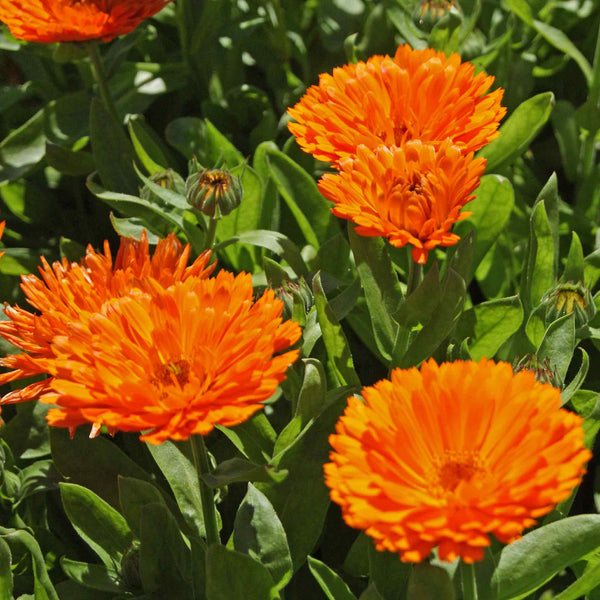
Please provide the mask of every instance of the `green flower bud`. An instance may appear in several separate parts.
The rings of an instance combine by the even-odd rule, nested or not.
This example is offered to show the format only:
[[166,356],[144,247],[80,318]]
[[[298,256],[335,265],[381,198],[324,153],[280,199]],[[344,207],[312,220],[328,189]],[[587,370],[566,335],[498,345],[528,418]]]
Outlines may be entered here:
[[590,290],[580,282],[577,283],[571,282],[557,284],[542,300],[542,303],[546,304],[546,323],[550,323],[567,314],[571,313],[575,313],[575,321],[576,329],[585,325],[596,315],[596,308]]
[[547,357],[542,361],[534,354],[528,354],[519,360],[517,357],[513,363],[513,370],[515,374],[521,371],[529,371],[534,373],[536,380],[541,383],[548,383],[557,388],[562,390],[563,383],[555,368],[551,365],[550,361]]
[[280,287],[275,289],[276,296],[284,302],[283,319],[292,319],[304,325],[306,320],[306,316],[314,304],[314,299],[312,291],[302,276],[300,279],[296,281],[285,280]]
[[223,169],[211,169],[205,168],[190,175],[186,182],[186,194],[189,204],[209,217],[218,219],[230,213],[239,206],[243,193],[241,178],[233,176],[227,171]]
[[[185,196],[185,181],[179,174],[172,169],[168,169],[165,171],[156,173],[150,176],[150,181],[164,188],[175,192]],[[155,195],[148,185],[144,185],[140,194],[141,198],[147,200],[151,200]],[[162,199],[160,202],[164,202]]]

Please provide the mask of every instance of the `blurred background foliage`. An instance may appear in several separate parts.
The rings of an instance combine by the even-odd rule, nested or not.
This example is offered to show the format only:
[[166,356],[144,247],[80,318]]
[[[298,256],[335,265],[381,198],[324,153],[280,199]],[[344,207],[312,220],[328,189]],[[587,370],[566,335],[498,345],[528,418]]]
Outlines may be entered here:
[[[245,492],[239,481],[258,482],[248,490],[247,503],[277,511],[290,548],[289,563],[279,574],[286,598],[406,598],[406,582],[443,575],[409,570],[393,557],[374,555],[365,537],[345,527],[319,479],[328,451],[327,439],[349,393],[382,378],[392,366],[411,366],[432,355],[439,360],[487,356],[515,362],[532,353],[563,388],[563,399],[586,418],[587,443],[592,446],[600,424],[597,402],[600,380],[600,339],[597,282],[600,278],[600,167],[596,154],[600,136],[600,7],[595,0],[412,1],[406,0],[178,0],[129,35],[99,47],[123,129],[107,126],[110,117],[96,97],[88,54],[77,44],[43,45],[20,42],[0,28],[0,220],[6,219],[6,254],[0,264],[0,295],[4,301],[23,303],[17,275],[36,271],[40,257],[79,259],[87,243],[99,248],[105,238],[115,244],[118,234],[162,236],[173,230],[199,254],[209,227],[206,216],[186,203],[183,183],[189,169],[223,167],[242,180],[244,195],[241,206],[218,223],[216,250],[221,267],[252,272],[257,287],[277,287],[289,313],[305,327],[302,356],[275,399],[246,426],[210,435],[209,447],[218,462],[231,457],[232,442],[238,459],[252,460],[260,474],[223,473],[219,485],[224,541],[235,531],[236,510]],[[328,166],[301,152],[287,130],[287,111],[323,71],[379,53],[392,54],[401,42],[456,53],[495,76],[509,111],[500,138],[479,152],[489,163],[470,217],[456,226],[463,239],[456,248],[431,253],[423,282],[410,301],[403,303],[410,252],[357,236],[333,216],[314,183]],[[151,566],[180,553],[184,562],[206,551],[194,541],[193,494],[178,478],[190,463],[184,446],[168,443],[152,453],[131,434],[90,441],[80,432],[71,443],[65,431],[47,431],[44,405],[31,404],[5,408],[0,436],[0,524],[32,532],[36,538],[0,529],[0,556],[11,546],[15,597],[35,590],[35,598],[54,598],[50,576],[63,599],[131,597],[164,598],[165,584],[182,598],[193,597],[187,575],[160,583],[150,577]],[[88,502],[121,535],[118,555],[90,568],[102,546],[77,510]],[[535,599],[562,590],[599,562],[583,555],[568,573],[562,564],[525,589]],[[176,535],[153,555],[139,554],[134,538],[152,546],[152,530],[144,521],[159,522],[168,532],[179,526],[191,540],[191,551]],[[575,505],[574,512],[597,512],[596,463],[592,463]],[[557,283],[582,282],[580,312],[557,308]],[[150,507],[143,517],[130,498],[142,496]],[[282,483],[265,474],[265,468],[290,472]],[[168,168],[181,176],[171,186],[160,183]],[[568,514],[573,498],[547,519]],[[348,584],[348,596],[331,591]],[[79,533],[74,538],[65,511]],[[368,573],[380,596],[364,580]]]

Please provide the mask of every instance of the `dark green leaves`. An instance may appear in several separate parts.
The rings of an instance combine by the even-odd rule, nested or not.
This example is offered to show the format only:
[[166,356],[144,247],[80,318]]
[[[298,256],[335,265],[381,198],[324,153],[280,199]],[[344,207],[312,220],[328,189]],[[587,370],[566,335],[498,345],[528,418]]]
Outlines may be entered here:
[[131,544],[133,538],[132,533],[124,518],[108,504],[92,492],[78,485],[66,483],[61,483],[61,493],[64,508],[73,526],[82,539],[95,551],[106,566],[111,567],[119,565],[124,553]]

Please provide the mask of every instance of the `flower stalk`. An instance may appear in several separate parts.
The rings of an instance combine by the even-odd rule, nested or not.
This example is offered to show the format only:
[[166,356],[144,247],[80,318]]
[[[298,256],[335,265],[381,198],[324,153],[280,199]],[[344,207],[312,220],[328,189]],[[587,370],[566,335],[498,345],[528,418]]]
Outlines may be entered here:
[[198,475],[206,536],[206,540],[208,545],[221,543],[219,536],[214,497],[214,492],[203,482],[202,475],[210,473],[211,469],[207,449],[202,435],[192,435],[190,441],[194,462]]
[[461,560],[459,564],[463,594],[463,600],[476,600],[478,599],[476,582],[474,566],[473,564],[468,564]]
[[119,117],[117,109],[109,89],[106,73],[98,47],[98,42],[94,40],[85,42],[85,46],[88,52],[92,66],[92,72],[98,88],[98,91],[105,108],[114,120],[116,124],[121,125],[121,120]]

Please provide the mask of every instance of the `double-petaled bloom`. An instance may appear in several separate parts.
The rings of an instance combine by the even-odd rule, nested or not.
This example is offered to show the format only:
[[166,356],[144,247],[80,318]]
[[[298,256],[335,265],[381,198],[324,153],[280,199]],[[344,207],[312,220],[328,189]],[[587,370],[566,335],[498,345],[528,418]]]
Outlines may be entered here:
[[4,22],[16,38],[41,43],[87,41],[99,39],[105,41],[109,41],[118,36],[126,34],[137,28],[141,22],[162,10],[171,0],[0,0],[0,21]]
[[581,417],[561,408],[560,390],[536,381],[533,373],[524,370],[514,375],[510,365],[484,359],[479,362],[457,362],[438,365],[432,359],[417,368],[391,371],[391,380],[384,380],[362,390],[364,401],[352,396],[329,441],[334,449],[324,469],[332,500],[341,505],[344,519],[352,527],[363,529],[373,538],[378,549],[399,553],[402,561],[413,562],[424,560],[437,545],[440,559],[450,562],[458,557],[468,563],[481,560],[492,535],[505,544],[512,542],[557,504],[568,497],[580,481],[591,453],[585,448]]
[[30,275],[23,277],[22,289],[38,315],[14,306],[4,308],[9,320],[0,323],[0,335],[25,352],[0,359],[0,365],[11,369],[0,376],[0,384],[44,373],[51,377],[4,396],[2,404],[38,398],[57,407],[47,413],[51,425],[73,428],[84,423],[93,423],[93,434],[104,424],[111,430],[144,431],[143,439],[157,444],[167,439],[182,440],[193,434],[206,434],[217,424],[228,426],[240,423],[262,407],[261,403],[272,395],[299,351],[289,349],[302,334],[296,322],[282,320],[283,303],[269,290],[255,301],[250,275],[221,272],[215,277],[209,277],[215,265],[208,266],[209,253],[203,254],[188,267],[189,245],[184,248],[173,235],[160,241],[152,257],[145,237],[141,242],[123,239],[114,264],[107,244],[103,255],[89,248],[81,264],[56,261],[51,267],[44,260],[40,278]]
[[338,174],[325,174],[319,185],[320,192],[334,203],[333,214],[352,221],[357,225],[355,231],[360,235],[386,237],[392,245],[399,247],[411,244],[413,261],[425,264],[430,250],[438,246],[451,246],[460,238],[450,231],[453,223],[471,214],[466,212],[460,213],[463,206],[474,198],[473,194],[485,169],[485,159],[473,159],[472,154],[464,155],[457,146],[444,143],[437,148],[417,140],[411,140],[400,146],[380,146],[374,151],[365,146],[359,146],[355,158],[340,161]]
[[495,78],[482,73],[474,74],[474,66],[467,62],[463,63],[458,53],[447,56],[432,49],[414,50],[407,45],[399,46],[393,59],[388,56],[374,56],[367,60],[334,69],[332,74],[320,74],[319,84],[310,87],[302,98],[289,112],[295,121],[289,123],[289,129],[296,137],[300,147],[320,160],[330,162],[336,167],[343,158],[353,158],[361,144],[373,150],[380,146],[400,146],[410,140],[417,139],[437,147],[448,140],[465,154],[473,153],[496,137],[498,125],[506,110],[500,103],[504,91],[500,89],[487,93]]
[[437,246],[452,246],[460,238],[450,232],[453,223],[468,215],[459,211],[471,198],[485,167],[485,160],[473,158],[473,153],[495,138],[499,122],[506,112],[501,103],[503,89],[487,93],[495,78],[481,73],[475,75],[473,65],[462,62],[457,53],[449,56],[431,49],[415,50],[405,45],[399,47],[393,59],[388,56],[374,56],[367,60],[334,69],[333,74],[321,74],[318,85],[312,86],[303,97],[289,112],[294,119],[289,125],[301,148],[321,160],[330,162],[338,173],[324,176],[320,186],[321,192],[334,203],[333,214],[354,221],[358,234],[385,237],[395,246],[413,245],[413,260],[423,264],[427,259],[428,251]]

